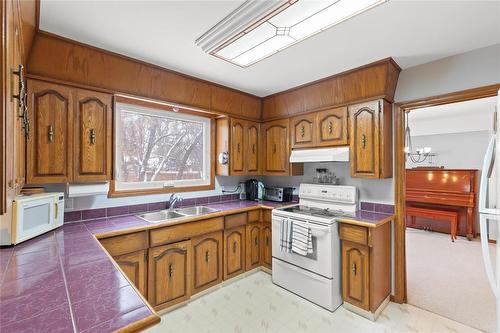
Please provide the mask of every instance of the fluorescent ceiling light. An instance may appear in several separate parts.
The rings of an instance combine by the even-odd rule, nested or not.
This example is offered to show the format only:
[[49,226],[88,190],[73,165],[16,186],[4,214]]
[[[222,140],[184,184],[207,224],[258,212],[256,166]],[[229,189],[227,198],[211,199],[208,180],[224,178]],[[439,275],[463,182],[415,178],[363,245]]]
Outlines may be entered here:
[[205,52],[242,67],[247,67],[288,47],[298,42],[389,0],[288,0],[274,1],[248,0],[202,36],[196,40],[196,44],[202,47]]

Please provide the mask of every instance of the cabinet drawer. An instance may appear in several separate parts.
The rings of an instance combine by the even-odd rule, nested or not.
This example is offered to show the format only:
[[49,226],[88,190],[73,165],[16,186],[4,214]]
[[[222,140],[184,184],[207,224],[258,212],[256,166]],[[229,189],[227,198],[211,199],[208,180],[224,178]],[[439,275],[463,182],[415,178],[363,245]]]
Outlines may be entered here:
[[340,223],[340,239],[353,242],[355,243],[367,245],[368,243],[368,229],[365,227]]
[[222,216],[217,218],[207,219],[198,221],[185,223],[173,226],[156,229],[150,231],[150,246],[152,247],[170,243],[200,235],[221,230],[224,228],[224,220]]
[[260,222],[260,214],[261,210],[259,209],[255,210],[253,210],[248,212],[248,223]]
[[263,217],[262,218],[262,222],[264,222],[271,223],[272,219],[272,210],[270,209],[263,209],[262,212]]
[[148,248],[148,240],[146,231],[141,231],[143,232],[139,232],[102,239],[99,240],[103,246],[108,252],[112,256],[116,256],[133,252]]
[[238,226],[245,225],[247,221],[247,213],[245,212],[246,213],[241,213],[237,214],[229,215],[225,217],[225,229],[230,229]]

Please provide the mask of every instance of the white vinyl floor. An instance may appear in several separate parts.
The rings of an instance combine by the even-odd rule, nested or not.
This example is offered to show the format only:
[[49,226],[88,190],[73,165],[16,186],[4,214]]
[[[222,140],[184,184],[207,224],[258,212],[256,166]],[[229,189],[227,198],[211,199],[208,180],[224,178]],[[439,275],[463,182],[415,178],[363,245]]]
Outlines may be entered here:
[[221,287],[173,311],[163,315],[161,323],[146,332],[151,333],[184,332],[231,332],[235,333],[252,332],[410,332],[453,332],[480,332],[471,328],[413,306],[390,303],[376,322],[372,322],[353,313],[341,307],[332,313],[301,298],[273,284],[270,275],[260,271],[231,283],[222,285]]
[[[479,236],[470,242],[464,237],[459,237],[455,242],[451,242],[450,235],[407,228],[406,233],[407,288],[407,295],[408,303],[451,319],[487,332],[495,332],[495,299],[488,283],[484,267]],[[490,254],[495,264],[495,245],[490,244]]]

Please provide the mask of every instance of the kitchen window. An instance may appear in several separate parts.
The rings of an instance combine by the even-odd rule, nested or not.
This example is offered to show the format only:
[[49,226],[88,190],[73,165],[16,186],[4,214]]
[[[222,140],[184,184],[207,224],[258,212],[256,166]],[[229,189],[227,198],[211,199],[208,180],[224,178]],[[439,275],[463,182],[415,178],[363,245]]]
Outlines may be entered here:
[[158,193],[162,192],[183,191],[195,188],[199,190],[213,187],[213,180],[211,166],[211,118],[180,112],[177,107],[167,108],[173,111],[166,111],[164,105],[159,109],[124,103],[117,103],[115,109],[115,180],[112,192],[118,193],[123,192]]

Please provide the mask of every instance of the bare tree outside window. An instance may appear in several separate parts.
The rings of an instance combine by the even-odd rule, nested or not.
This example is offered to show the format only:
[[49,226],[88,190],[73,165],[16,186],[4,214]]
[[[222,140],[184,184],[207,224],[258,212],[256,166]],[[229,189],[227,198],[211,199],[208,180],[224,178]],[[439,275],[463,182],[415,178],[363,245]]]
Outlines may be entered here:
[[188,116],[183,119],[182,115],[169,116],[169,112],[163,112],[166,115],[159,115],[160,112],[153,113],[141,112],[123,106],[119,111],[119,141],[116,145],[116,157],[118,168],[118,181],[123,183],[168,182],[173,182],[181,180],[205,180],[204,162],[206,147],[204,147],[204,129],[205,123],[193,120]]

